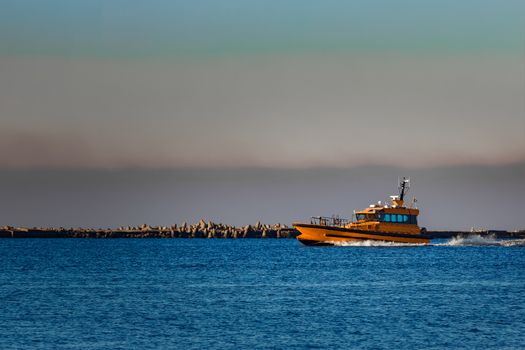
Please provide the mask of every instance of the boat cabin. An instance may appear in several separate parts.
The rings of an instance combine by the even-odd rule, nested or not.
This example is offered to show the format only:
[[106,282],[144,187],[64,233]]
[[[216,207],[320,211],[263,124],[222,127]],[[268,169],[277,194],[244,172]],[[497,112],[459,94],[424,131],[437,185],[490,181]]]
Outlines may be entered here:
[[417,225],[417,217],[420,211],[416,208],[408,208],[404,206],[404,198],[409,186],[409,180],[405,178],[401,181],[399,188],[399,195],[390,196],[391,204],[389,205],[382,206],[380,201],[378,204],[373,204],[364,210],[354,213],[354,223],[358,224],[371,222],[385,224],[398,224]]
[[364,211],[356,212],[354,222],[368,222],[372,221],[384,223],[416,224],[417,226],[417,217],[420,212],[416,209],[412,209],[404,208],[401,210],[389,210],[385,208],[375,211]]

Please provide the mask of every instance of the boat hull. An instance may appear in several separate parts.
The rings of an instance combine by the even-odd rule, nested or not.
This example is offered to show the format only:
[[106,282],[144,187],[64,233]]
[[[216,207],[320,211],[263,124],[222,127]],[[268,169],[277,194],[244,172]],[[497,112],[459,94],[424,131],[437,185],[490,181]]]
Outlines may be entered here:
[[431,240],[428,236],[421,234],[414,234],[400,233],[360,230],[334,226],[330,226],[310,224],[294,224],[294,226],[301,234],[296,238],[302,243],[306,245],[320,246],[333,245],[338,242],[359,241],[368,240],[392,242],[420,244],[428,244]]

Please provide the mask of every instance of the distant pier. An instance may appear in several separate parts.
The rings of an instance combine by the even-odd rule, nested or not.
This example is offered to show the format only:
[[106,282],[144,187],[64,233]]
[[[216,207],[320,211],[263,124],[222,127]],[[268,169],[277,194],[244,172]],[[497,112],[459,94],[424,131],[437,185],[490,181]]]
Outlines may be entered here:
[[[248,225],[240,227],[200,220],[198,223],[167,226],[150,226],[145,224],[137,227],[121,227],[114,229],[66,228],[43,228],[35,227],[29,228],[5,226],[0,227],[0,238],[202,238],[233,239],[252,238],[263,239],[268,238],[279,239],[294,238],[300,233],[292,227],[280,224],[263,224],[259,222],[254,225]],[[476,232],[464,231],[429,231],[425,232],[433,239],[445,239],[460,236],[476,235],[487,236],[493,236],[497,238],[525,238],[525,230],[510,231],[498,230],[485,230]]]
[[248,225],[240,227],[233,226],[202,220],[195,224],[187,224],[167,226],[150,226],[145,224],[138,227],[121,227],[114,229],[64,228],[39,228],[35,227],[31,228],[24,228],[5,226],[0,228],[0,238],[220,238],[227,239],[250,238],[295,238],[299,233],[293,228],[279,224],[267,225],[259,222],[254,225]]

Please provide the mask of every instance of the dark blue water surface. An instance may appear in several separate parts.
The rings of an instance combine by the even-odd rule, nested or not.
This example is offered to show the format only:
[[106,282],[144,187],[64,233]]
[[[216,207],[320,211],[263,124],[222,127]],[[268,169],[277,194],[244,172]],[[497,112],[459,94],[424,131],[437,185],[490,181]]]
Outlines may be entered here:
[[409,349],[432,348],[525,348],[525,246],[336,247],[311,248],[301,246],[296,240],[112,239],[5,239],[0,241],[0,349],[67,348],[98,349],[185,349],[228,348],[232,349],[279,348],[402,348]]

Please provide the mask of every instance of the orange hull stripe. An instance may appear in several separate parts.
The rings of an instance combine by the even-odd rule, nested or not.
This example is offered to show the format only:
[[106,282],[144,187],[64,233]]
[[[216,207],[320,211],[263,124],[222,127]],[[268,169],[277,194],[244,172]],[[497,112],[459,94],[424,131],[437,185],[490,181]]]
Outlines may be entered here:
[[316,227],[306,227],[298,225],[296,227],[301,234],[297,238],[299,239],[323,242],[332,241],[342,241],[365,240],[377,240],[407,243],[427,243],[431,240],[425,237],[418,237],[418,235],[414,235],[414,237],[400,237],[392,236],[387,234],[383,235],[379,233],[369,233],[371,234],[364,233],[350,232],[329,230]]

